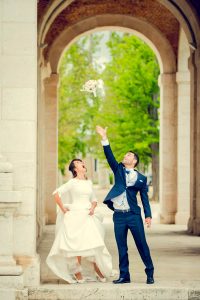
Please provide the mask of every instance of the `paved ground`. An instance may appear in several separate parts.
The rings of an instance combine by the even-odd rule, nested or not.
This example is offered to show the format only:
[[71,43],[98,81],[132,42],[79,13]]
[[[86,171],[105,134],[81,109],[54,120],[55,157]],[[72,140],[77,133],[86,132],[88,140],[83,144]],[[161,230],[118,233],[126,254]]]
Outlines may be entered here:
[[[144,271],[144,267],[138,253],[131,235],[129,234],[128,240],[129,252],[130,270],[132,281],[131,285],[126,284],[126,293],[130,289],[129,296],[133,287],[143,298],[138,297],[126,298],[124,293],[119,299],[200,299],[200,237],[187,235],[186,226],[170,225],[164,225],[158,224],[158,205],[154,203],[152,207],[154,221],[151,228],[146,230],[146,235],[151,252],[155,267],[155,284],[150,287],[145,284],[146,277]],[[52,289],[52,284],[58,284],[63,289],[67,288],[70,290],[72,286],[64,284],[64,282],[60,280],[50,271],[45,263],[45,259],[54,239],[54,226],[47,226],[42,240],[38,250],[41,256],[42,261],[41,268],[41,278],[45,288]],[[113,232],[112,213],[106,206],[100,203],[98,208],[104,215],[104,219],[103,223],[106,229],[106,237],[105,242],[112,256],[114,269],[118,269],[118,255]],[[97,283],[86,283],[78,289],[84,291],[89,288],[95,289],[96,286],[105,293],[107,290],[112,289],[109,295],[116,292],[119,289],[110,282],[105,284]],[[196,294],[190,297],[180,294],[187,289],[197,290]],[[168,294],[169,298],[156,297],[159,288],[162,295],[162,288]],[[146,291],[148,288],[148,295],[154,294],[149,298],[141,291]],[[107,299],[104,293],[104,298],[87,298],[90,299]],[[76,298],[75,297],[65,299],[85,299],[86,298]],[[105,195],[105,191],[100,191],[99,194]],[[51,299],[49,298],[29,298],[32,299]],[[176,295],[175,291],[177,288],[180,293]],[[170,290],[175,294],[169,296]],[[124,289],[121,285],[120,292]],[[112,297],[110,299],[116,299]]]

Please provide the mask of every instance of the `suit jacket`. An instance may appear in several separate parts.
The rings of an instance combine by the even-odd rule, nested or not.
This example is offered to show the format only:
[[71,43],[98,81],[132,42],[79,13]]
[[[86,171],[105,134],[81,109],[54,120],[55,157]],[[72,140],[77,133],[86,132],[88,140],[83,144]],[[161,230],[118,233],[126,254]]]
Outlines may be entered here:
[[125,168],[123,164],[117,162],[112,152],[110,145],[105,145],[107,146],[103,146],[105,155],[108,162],[114,174],[115,179],[115,183],[114,185],[107,195],[103,202],[105,204],[111,209],[114,210],[113,206],[113,202],[111,200],[126,191],[127,196],[127,200],[130,207],[130,210],[134,212],[136,214],[141,214],[141,210],[137,202],[137,198],[136,196],[139,191],[141,198],[141,199],[143,206],[145,217],[145,218],[150,217],[152,217],[151,211],[148,198],[148,193],[147,178],[136,170],[138,176],[137,177],[136,183],[132,186],[126,186]]

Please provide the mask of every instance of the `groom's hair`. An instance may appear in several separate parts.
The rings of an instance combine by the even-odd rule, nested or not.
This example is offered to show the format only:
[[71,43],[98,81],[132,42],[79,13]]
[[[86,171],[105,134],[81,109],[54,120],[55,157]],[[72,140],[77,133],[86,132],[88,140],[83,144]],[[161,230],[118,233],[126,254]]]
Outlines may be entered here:
[[135,152],[131,150],[129,152],[133,153],[134,154],[134,158],[138,161],[136,162],[134,167],[136,167],[139,163],[139,155]]
[[77,172],[75,170],[75,166],[74,162],[77,161],[83,162],[81,161],[83,160],[76,158],[72,160],[69,165],[69,171],[71,171],[74,178],[77,177]]

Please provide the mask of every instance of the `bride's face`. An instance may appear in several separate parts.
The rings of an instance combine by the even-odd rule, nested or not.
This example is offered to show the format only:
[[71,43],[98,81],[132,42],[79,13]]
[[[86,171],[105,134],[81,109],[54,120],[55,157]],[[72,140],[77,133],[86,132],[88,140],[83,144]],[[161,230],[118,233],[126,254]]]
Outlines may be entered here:
[[75,161],[74,163],[75,167],[75,171],[78,173],[76,174],[80,173],[84,173],[85,174],[87,170],[85,166],[85,163],[82,161]]

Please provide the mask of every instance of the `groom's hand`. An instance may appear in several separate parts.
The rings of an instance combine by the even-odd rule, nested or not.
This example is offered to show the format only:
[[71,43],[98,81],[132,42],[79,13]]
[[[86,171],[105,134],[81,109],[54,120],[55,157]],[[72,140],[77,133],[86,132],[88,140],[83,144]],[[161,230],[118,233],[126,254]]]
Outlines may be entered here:
[[149,217],[147,218],[145,218],[145,223],[149,229],[150,225],[151,227],[151,218]]
[[100,126],[96,126],[96,132],[101,136],[103,140],[106,140],[107,138],[107,127],[104,128]]

